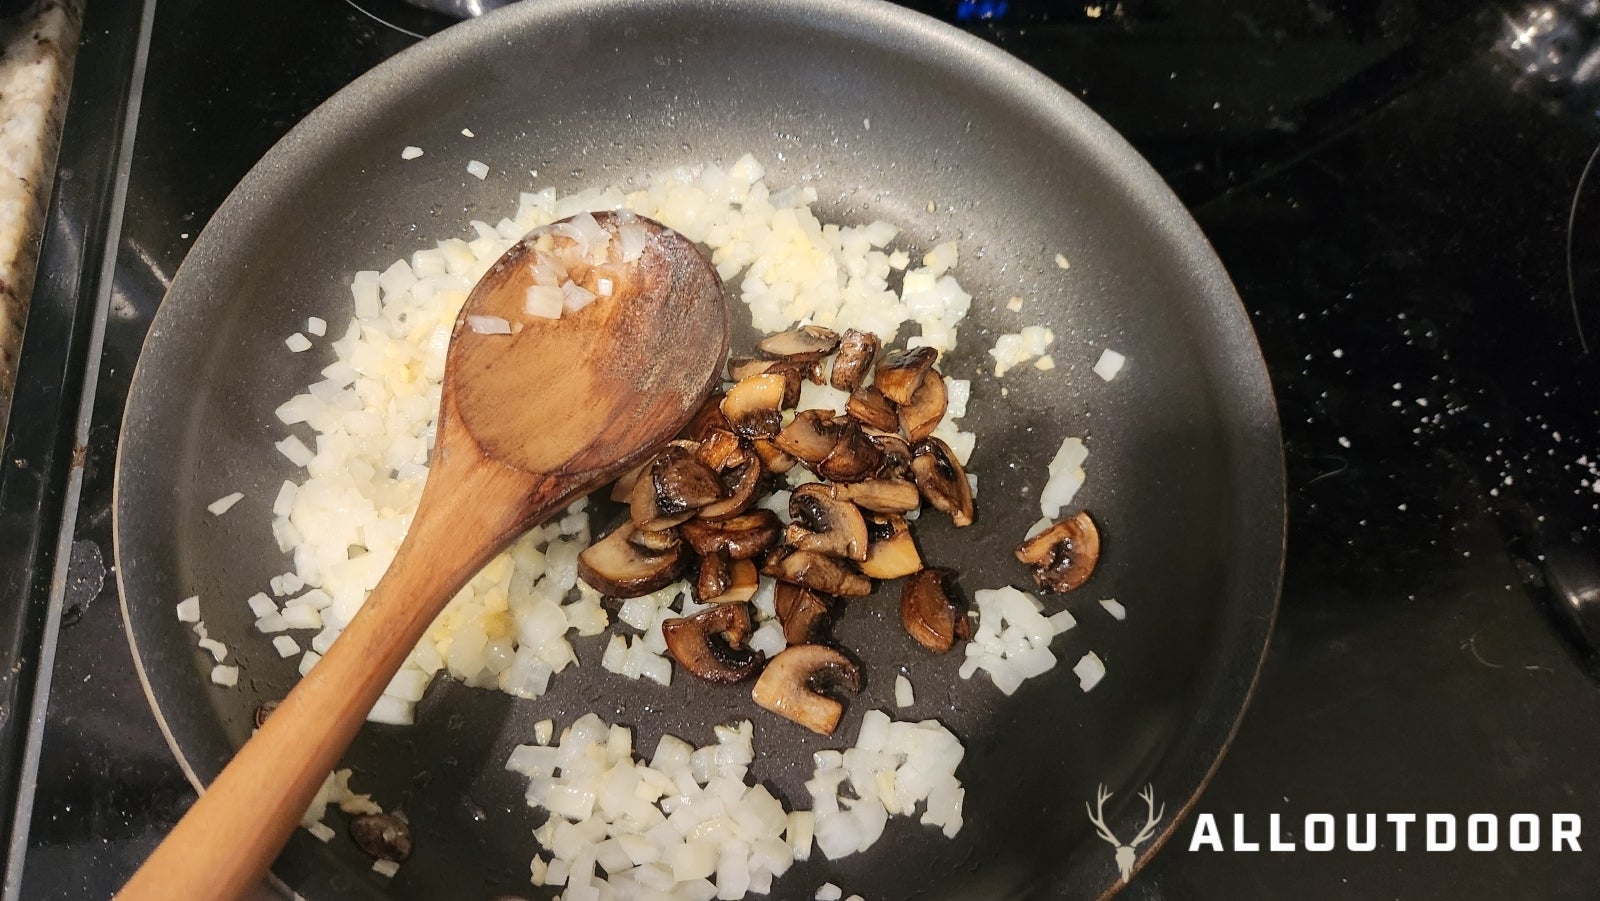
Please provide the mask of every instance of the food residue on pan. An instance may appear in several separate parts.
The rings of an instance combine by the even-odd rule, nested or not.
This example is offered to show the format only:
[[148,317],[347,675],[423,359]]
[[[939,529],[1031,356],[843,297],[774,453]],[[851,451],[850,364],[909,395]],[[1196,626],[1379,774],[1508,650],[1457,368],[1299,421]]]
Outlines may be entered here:
[[[972,299],[956,278],[961,248],[950,240],[915,256],[887,221],[846,227],[819,220],[811,186],[771,190],[761,165],[748,155],[733,163],[662,172],[640,188],[604,187],[559,198],[552,189],[521,194],[515,215],[351,280],[354,319],[329,345],[320,378],[276,411],[293,431],[275,446],[302,474],[283,483],[273,499],[272,534],[294,565],[249,601],[258,629],[308,673],[348,622],[394,557],[426,477],[446,352],[457,312],[475,282],[512,242],[549,223],[583,249],[626,256],[631,235],[595,228],[587,210],[625,210],[657,220],[711,249],[711,260],[764,339],[729,356],[726,384],[676,441],[608,490],[628,511],[619,527],[596,537],[583,498],[495,558],[452,599],[386,689],[368,719],[404,726],[436,674],[534,699],[578,659],[575,639],[608,633],[600,666],[625,678],[669,685],[678,669],[700,680],[747,685],[753,714],[829,736],[837,728],[865,674],[887,679],[886,661],[868,648],[858,658],[831,643],[830,622],[849,613],[849,601],[897,581],[903,630],[930,655],[962,647],[961,677],[983,670],[1006,695],[1056,664],[1055,637],[1077,625],[1071,612],[1010,586],[971,592],[975,610],[966,607],[959,576],[922,557],[915,534],[925,506],[958,527],[989,519],[1001,529],[1012,515],[1004,503],[976,504],[978,435],[962,427],[973,385],[946,370]],[[545,719],[506,765],[529,779],[528,802],[549,812],[530,875],[536,884],[566,886],[566,897],[595,897],[601,885],[707,898],[760,893],[814,847],[830,859],[870,848],[892,817],[912,815],[952,837],[962,826],[961,741],[936,721],[901,722],[876,709],[863,714],[854,747],[816,754],[808,809],[793,809],[747,777],[756,752],[750,724],[717,728],[718,743],[699,749],[665,735],[648,761],[632,747],[632,730],[586,714],[561,730]],[[1069,437],[1052,462],[1040,500],[1044,516],[1017,550],[1016,581],[1047,593],[1075,590],[1093,571],[1099,533],[1086,513],[1056,521],[1084,481],[1085,443]],[[609,295],[608,285],[575,286],[554,254],[538,256],[523,316],[557,318]],[[1033,324],[994,342],[995,376],[1032,359],[1036,371],[1053,368],[1051,329]],[[468,317],[465,328],[485,336],[515,335],[525,323],[510,315]],[[915,706],[914,663],[893,677],[896,708]],[[1086,692],[1105,674],[1099,657],[1089,652],[1073,668]],[[179,619],[198,621],[197,599],[179,606]],[[306,826],[327,840],[316,804]],[[311,318],[304,331],[321,338],[328,323]],[[312,343],[297,331],[288,346],[303,353]],[[482,180],[489,167],[474,159],[468,171]],[[326,798],[349,790],[331,776]],[[282,633],[311,630],[309,642]],[[399,861],[379,858],[388,876]]]

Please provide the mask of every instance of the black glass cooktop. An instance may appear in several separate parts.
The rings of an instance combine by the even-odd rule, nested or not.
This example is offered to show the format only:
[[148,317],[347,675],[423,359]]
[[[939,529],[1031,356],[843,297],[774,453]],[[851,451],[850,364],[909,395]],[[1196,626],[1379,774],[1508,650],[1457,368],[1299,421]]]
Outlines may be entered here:
[[[1600,668],[1591,643],[1600,630],[1600,512],[1600,174],[1589,172],[1600,137],[1600,6],[1590,1],[1497,4],[1395,0],[1273,2],[931,0],[910,5],[997,43],[1060,82],[1118,128],[1168,180],[1215,244],[1254,320],[1280,402],[1291,482],[1288,560],[1280,617],[1256,696],[1231,750],[1184,827],[1123,894],[1131,899],[1593,898],[1600,883]],[[193,237],[238,179],[295,121],[351,79],[448,21],[389,0],[301,0],[248,4],[153,1],[89,6],[18,395],[0,464],[0,646],[10,668],[0,706],[0,790],[17,815],[10,825],[6,898],[108,897],[192,800],[136,680],[111,577],[110,490],[121,404],[149,320]],[[1541,851],[1427,852],[1417,831],[1403,852],[1386,824],[1373,852],[1304,849],[1307,814],[1457,814],[1550,816],[1580,814],[1582,853]],[[1196,814],[1211,813],[1230,847],[1236,815],[1262,851],[1189,850]],[[1274,813],[1296,852],[1270,851],[1266,832]]]

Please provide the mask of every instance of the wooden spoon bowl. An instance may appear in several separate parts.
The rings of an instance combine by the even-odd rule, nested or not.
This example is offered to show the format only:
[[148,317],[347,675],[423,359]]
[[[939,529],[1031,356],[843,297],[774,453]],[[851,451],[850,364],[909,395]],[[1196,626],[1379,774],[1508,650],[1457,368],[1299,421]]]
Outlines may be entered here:
[[[728,313],[720,279],[711,263],[691,242],[655,222],[626,214],[594,213],[592,225],[610,236],[602,251],[585,213],[530,234],[505,253],[473,289],[456,320],[447,359],[435,445],[419,509],[389,569],[350,624],[119,893],[122,899],[237,899],[263,875],[395,673],[447,602],[483,565],[525,531],[631,467],[676,433],[696,412],[717,382],[728,341]],[[559,257],[572,283],[596,295],[592,302],[552,320],[527,313],[536,262]],[[490,333],[503,322],[513,333]]]

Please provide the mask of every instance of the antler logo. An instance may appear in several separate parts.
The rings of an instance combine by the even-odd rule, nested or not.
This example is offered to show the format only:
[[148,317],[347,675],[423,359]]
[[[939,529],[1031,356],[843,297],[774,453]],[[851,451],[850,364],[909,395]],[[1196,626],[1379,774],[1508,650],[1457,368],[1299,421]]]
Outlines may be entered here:
[[1146,802],[1149,815],[1146,823],[1132,840],[1124,845],[1107,827],[1103,818],[1103,804],[1113,796],[1102,784],[1097,787],[1097,800],[1094,810],[1090,811],[1086,802],[1086,810],[1100,837],[1115,847],[1115,860],[1124,884],[1128,883],[1136,858],[1136,848],[1151,836],[1164,813],[1164,803],[1159,811],[1155,807],[1152,787],[1148,784],[1139,796]]

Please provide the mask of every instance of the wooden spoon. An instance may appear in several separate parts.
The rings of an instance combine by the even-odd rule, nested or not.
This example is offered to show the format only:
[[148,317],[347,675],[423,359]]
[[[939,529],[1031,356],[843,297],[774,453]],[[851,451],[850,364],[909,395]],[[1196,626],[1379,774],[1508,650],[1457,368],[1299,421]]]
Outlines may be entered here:
[[[716,382],[728,343],[728,319],[721,283],[712,265],[691,242],[650,220],[634,218],[649,239],[635,261],[621,262],[622,239],[609,242],[609,264],[572,263],[571,279],[598,295],[609,278],[610,294],[552,321],[523,312],[536,248],[574,257],[573,239],[541,229],[512,247],[476,285],[455,324],[447,360],[435,448],[425,489],[408,534],[385,575],[337,641],[239,752],[118,895],[121,899],[230,899],[239,897],[262,877],[394,674],[444,606],[480,568],[524,531],[563,510],[570,501],[615,478],[676,433],[699,408]],[[501,317],[519,330],[512,334],[477,334],[467,316]],[[602,228],[640,234],[618,215],[595,213]]]

